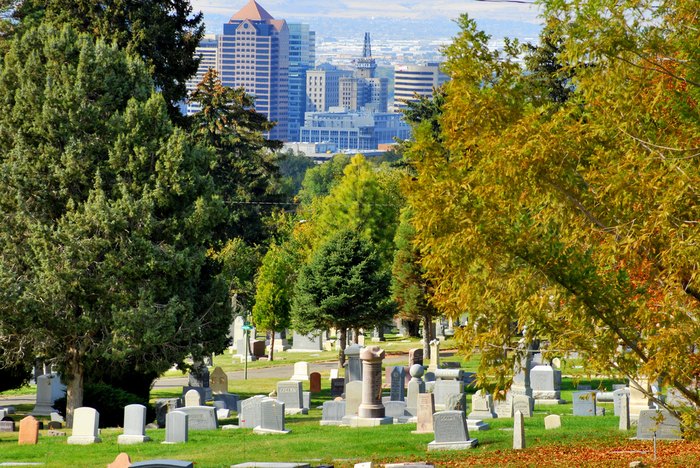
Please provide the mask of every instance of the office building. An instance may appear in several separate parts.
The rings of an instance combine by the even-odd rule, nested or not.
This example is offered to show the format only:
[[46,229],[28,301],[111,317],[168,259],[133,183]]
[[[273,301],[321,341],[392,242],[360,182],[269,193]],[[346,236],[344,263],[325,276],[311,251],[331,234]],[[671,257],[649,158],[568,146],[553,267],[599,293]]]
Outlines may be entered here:
[[325,64],[316,69],[307,71],[306,76],[306,112],[323,112],[327,111],[332,107],[336,107],[340,105],[340,79],[346,77],[350,77],[352,73],[350,71],[337,69],[331,65]]
[[413,65],[401,65],[395,67],[394,84],[394,110],[399,111],[406,108],[406,102],[418,101],[418,96],[432,96],[433,89],[440,86],[450,78],[447,75],[440,71],[438,63],[429,63],[423,66]]
[[223,34],[219,36],[218,47],[218,68],[223,85],[231,87],[242,87],[255,98],[255,109],[277,123],[268,136],[273,139],[288,140],[289,92],[289,29],[285,20],[276,20],[254,0],[250,0],[243,8],[232,16],[228,23],[223,25]]
[[[216,69],[217,65],[217,38],[213,35],[205,35],[202,39],[199,46],[195,49],[195,55],[200,57],[200,61],[197,72],[194,76],[187,80],[186,85],[188,97],[202,80],[204,76],[210,68]],[[187,101],[186,106],[186,114],[191,115],[201,110],[201,106],[197,103]]]
[[313,69],[315,65],[315,32],[310,30],[308,25],[295,23],[288,24],[289,32],[289,76],[288,107],[289,111],[288,122],[289,130],[288,141],[296,141],[299,136],[299,129],[304,121],[304,114],[306,110],[307,71]]
[[410,137],[410,127],[402,119],[402,115],[394,113],[319,112],[307,112],[304,125],[300,130],[300,141],[309,143],[318,142],[326,142],[334,144],[339,151],[350,150],[376,150],[380,144],[393,143],[395,138],[406,139]]

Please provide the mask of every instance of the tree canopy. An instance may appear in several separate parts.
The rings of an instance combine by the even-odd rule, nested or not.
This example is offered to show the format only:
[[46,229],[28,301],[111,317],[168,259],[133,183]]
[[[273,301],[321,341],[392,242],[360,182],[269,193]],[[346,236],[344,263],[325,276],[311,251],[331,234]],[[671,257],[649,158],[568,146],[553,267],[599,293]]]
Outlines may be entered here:
[[83,375],[92,367],[130,362],[135,368],[160,373],[190,354],[196,357],[222,351],[226,341],[225,333],[230,319],[225,283],[217,277],[220,267],[207,254],[212,232],[226,215],[209,170],[214,154],[191,143],[184,132],[171,126],[164,97],[155,92],[145,63],[118,48],[67,27],[59,29],[44,25],[15,37],[0,69],[0,183],[4,188],[0,197],[0,252],[0,346],[16,360],[32,359],[36,355],[52,358],[68,383],[69,422],[74,408],[81,405]]
[[[528,340],[543,338],[544,348],[560,354],[572,349],[583,353],[592,370],[615,371],[632,379],[659,378],[697,402],[694,380],[700,370],[696,356],[699,332],[697,283],[698,259],[698,122],[695,109],[698,86],[697,18],[689,12],[691,2],[545,2],[548,40],[557,50],[541,55],[555,58],[560,65],[539,68],[537,73],[523,73],[514,43],[500,52],[488,49],[487,38],[466,15],[460,19],[461,33],[447,50],[449,81],[437,135],[428,121],[416,126],[416,141],[407,153],[418,174],[407,192],[427,277],[435,283],[434,304],[455,316],[468,310],[471,324],[460,335],[465,349],[482,349],[481,382],[493,389],[507,387],[515,355],[505,356],[514,330],[525,333]],[[566,94],[531,93],[533,78],[546,88]],[[486,377],[495,369],[499,379]],[[574,87],[557,86],[570,80]]]

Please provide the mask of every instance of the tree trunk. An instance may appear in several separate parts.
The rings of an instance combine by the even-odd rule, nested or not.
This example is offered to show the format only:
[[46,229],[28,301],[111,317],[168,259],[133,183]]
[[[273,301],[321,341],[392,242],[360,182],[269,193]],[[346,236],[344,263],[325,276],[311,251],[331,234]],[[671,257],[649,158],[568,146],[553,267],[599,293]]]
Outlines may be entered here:
[[340,328],[340,333],[339,338],[340,342],[339,357],[339,370],[344,368],[345,363],[345,353],[344,353],[346,346],[347,332],[347,328]]
[[431,316],[428,312],[423,315],[423,347],[424,359],[426,360],[430,359],[430,352],[431,330]]
[[353,343],[355,344],[359,344],[359,329],[357,328],[353,328]]
[[273,329],[271,332],[270,347],[268,359],[269,361],[273,361],[274,355],[274,348],[275,332]]
[[73,417],[75,409],[81,407],[83,404],[83,367],[79,360],[74,358],[70,369],[69,369],[71,376],[67,383],[66,398],[66,424],[68,428],[72,428],[73,424]]

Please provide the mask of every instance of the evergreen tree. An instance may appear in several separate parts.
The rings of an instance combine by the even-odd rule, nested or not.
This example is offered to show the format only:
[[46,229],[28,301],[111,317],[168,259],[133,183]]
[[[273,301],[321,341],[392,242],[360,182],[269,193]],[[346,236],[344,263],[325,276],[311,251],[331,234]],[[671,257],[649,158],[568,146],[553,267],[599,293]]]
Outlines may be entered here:
[[226,218],[210,172],[213,154],[192,144],[184,133],[171,125],[163,95],[155,93],[146,65],[112,45],[65,27],[60,30],[44,25],[14,38],[0,70],[0,186],[0,214],[0,343],[5,357],[19,360],[41,355],[54,362],[66,380],[69,424],[74,410],[82,404],[83,377],[93,368],[128,365],[143,373],[161,373],[190,354],[196,358],[224,349],[230,316],[225,283],[218,278],[219,265],[206,254],[213,229]]

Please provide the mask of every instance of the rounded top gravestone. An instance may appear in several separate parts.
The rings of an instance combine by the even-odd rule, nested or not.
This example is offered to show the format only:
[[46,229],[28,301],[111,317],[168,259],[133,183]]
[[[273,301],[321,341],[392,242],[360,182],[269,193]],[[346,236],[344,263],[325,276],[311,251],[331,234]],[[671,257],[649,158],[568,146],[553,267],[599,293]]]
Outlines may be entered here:
[[419,364],[415,364],[410,367],[409,372],[411,376],[411,377],[419,379],[423,376],[425,371],[423,366]]

